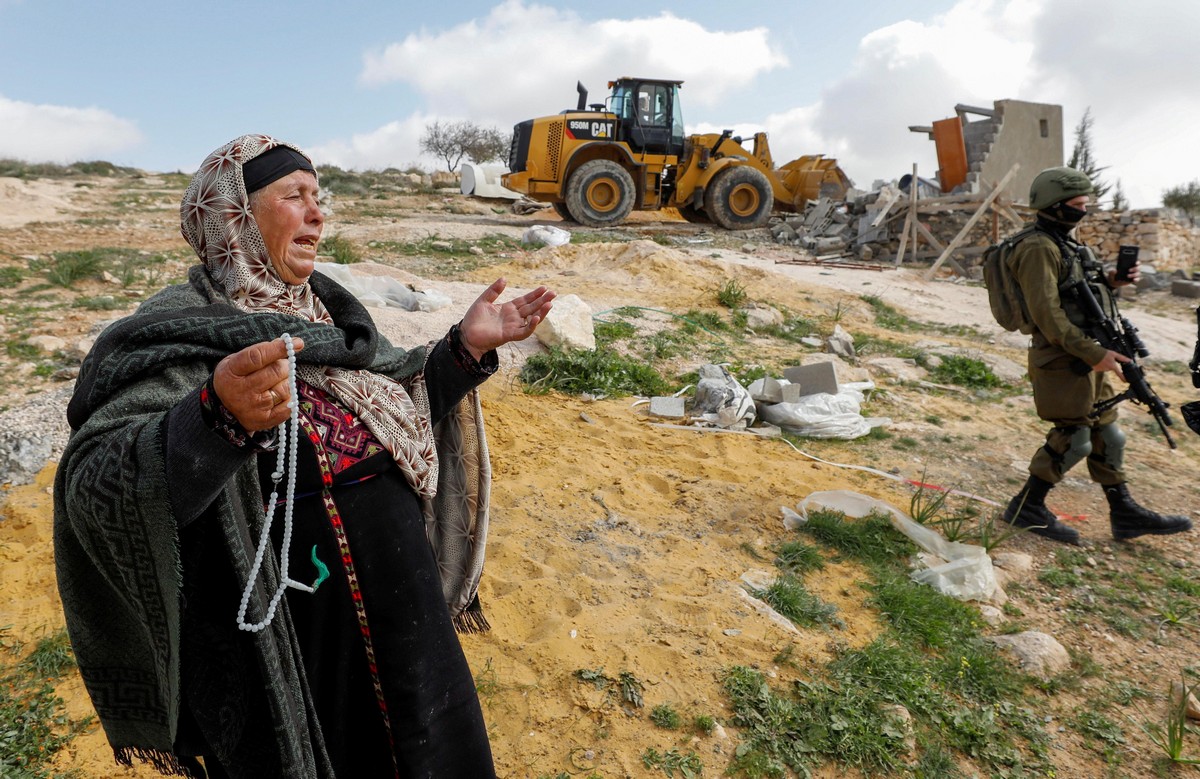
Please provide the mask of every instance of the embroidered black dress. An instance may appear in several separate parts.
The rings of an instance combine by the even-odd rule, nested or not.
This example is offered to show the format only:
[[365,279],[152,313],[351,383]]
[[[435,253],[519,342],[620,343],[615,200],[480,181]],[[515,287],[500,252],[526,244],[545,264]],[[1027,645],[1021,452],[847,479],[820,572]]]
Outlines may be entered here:
[[[299,386],[301,426],[289,576],[310,585],[317,577],[314,556],[329,569],[329,577],[311,594],[289,588],[285,597],[300,646],[308,687],[318,714],[325,749],[338,777],[387,777],[431,779],[487,779],[495,776],[486,730],[470,671],[451,623],[432,549],[427,541],[420,502],[391,457],[359,420],[328,395],[303,383]],[[224,697],[211,689],[214,670],[207,661],[209,653],[183,651],[185,712],[180,751],[205,755],[209,776],[247,776],[245,760],[212,746],[227,712],[220,712]],[[456,328],[432,349],[424,369],[434,425],[496,368],[494,352],[478,363],[460,347]],[[235,621],[237,584],[219,598],[205,592],[203,612],[192,614],[198,619]],[[198,521],[185,530],[185,596],[204,562],[186,550],[205,547]],[[203,418],[212,429],[236,441],[227,413],[206,392]],[[265,502],[269,495],[277,454],[255,446]],[[276,553],[282,544],[284,506],[277,506],[272,528]],[[267,713],[234,712],[235,722]],[[255,767],[256,779],[269,775],[270,766]],[[252,673],[250,666],[227,674],[235,677]],[[217,656],[248,656],[226,648]],[[224,608],[216,612],[207,605],[220,600]]]

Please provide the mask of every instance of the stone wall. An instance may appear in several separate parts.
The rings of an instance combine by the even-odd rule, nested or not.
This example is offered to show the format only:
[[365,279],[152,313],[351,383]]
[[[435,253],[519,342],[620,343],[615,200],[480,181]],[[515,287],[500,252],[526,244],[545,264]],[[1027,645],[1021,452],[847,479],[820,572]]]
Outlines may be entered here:
[[1135,245],[1140,247],[1139,260],[1161,272],[1183,271],[1191,273],[1200,267],[1200,228],[1191,225],[1186,217],[1167,208],[1119,212],[1105,211],[1091,211],[1078,229],[1079,238],[1092,247],[1100,259],[1107,262],[1115,261],[1119,245]]

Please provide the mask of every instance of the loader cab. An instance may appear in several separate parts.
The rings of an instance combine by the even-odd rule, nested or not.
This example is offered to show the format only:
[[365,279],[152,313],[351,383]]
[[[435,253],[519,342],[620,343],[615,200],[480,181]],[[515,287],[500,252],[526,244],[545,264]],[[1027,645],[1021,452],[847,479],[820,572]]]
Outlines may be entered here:
[[680,81],[622,78],[609,84],[611,90],[607,109],[621,119],[618,139],[628,144],[633,151],[640,153],[682,156],[684,146],[684,130],[679,93]]

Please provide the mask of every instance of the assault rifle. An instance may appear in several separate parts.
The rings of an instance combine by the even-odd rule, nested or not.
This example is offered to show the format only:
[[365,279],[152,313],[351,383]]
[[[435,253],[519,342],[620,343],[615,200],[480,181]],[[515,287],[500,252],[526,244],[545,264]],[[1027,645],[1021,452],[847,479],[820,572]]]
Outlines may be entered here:
[[[1129,362],[1120,362],[1120,369],[1129,386],[1124,392],[1095,404],[1089,416],[1095,417],[1125,400],[1145,406],[1157,423],[1171,449],[1178,448],[1167,428],[1174,423],[1167,411],[1168,405],[1158,397],[1147,381],[1137,359],[1147,357],[1149,353],[1135,326],[1118,313],[1114,302],[1111,316],[1104,311],[1090,285],[1086,279],[1080,279],[1068,287],[1069,292],[1074,293],[1087,322],[1084,330],[1103,347],[1129,358]],[[1092,371],[1091,367],[1080,361],[1080,374]]]

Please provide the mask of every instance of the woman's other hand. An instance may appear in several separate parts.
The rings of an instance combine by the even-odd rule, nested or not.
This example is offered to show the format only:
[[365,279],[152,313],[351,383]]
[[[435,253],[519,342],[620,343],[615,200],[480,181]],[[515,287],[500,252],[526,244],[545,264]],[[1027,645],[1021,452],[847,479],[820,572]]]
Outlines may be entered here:
[[503,304],[495,303],[508,283],[503,277],[493,282],[468,309],[461,323],[462,344],[479,360],[484,354],[506,343],[527,338],[550,311],[556,293],[543,286]]
[[[287,350],[282,338],[270,341],[254,344],[226,357],[219,362],[214,372],[213,383],[217,396],[225,407],[249,433],[253,433],[274,427],[290,417]],[[293,344],[295,353],[299,353],[304,347],[303,339],[295,338]]]

